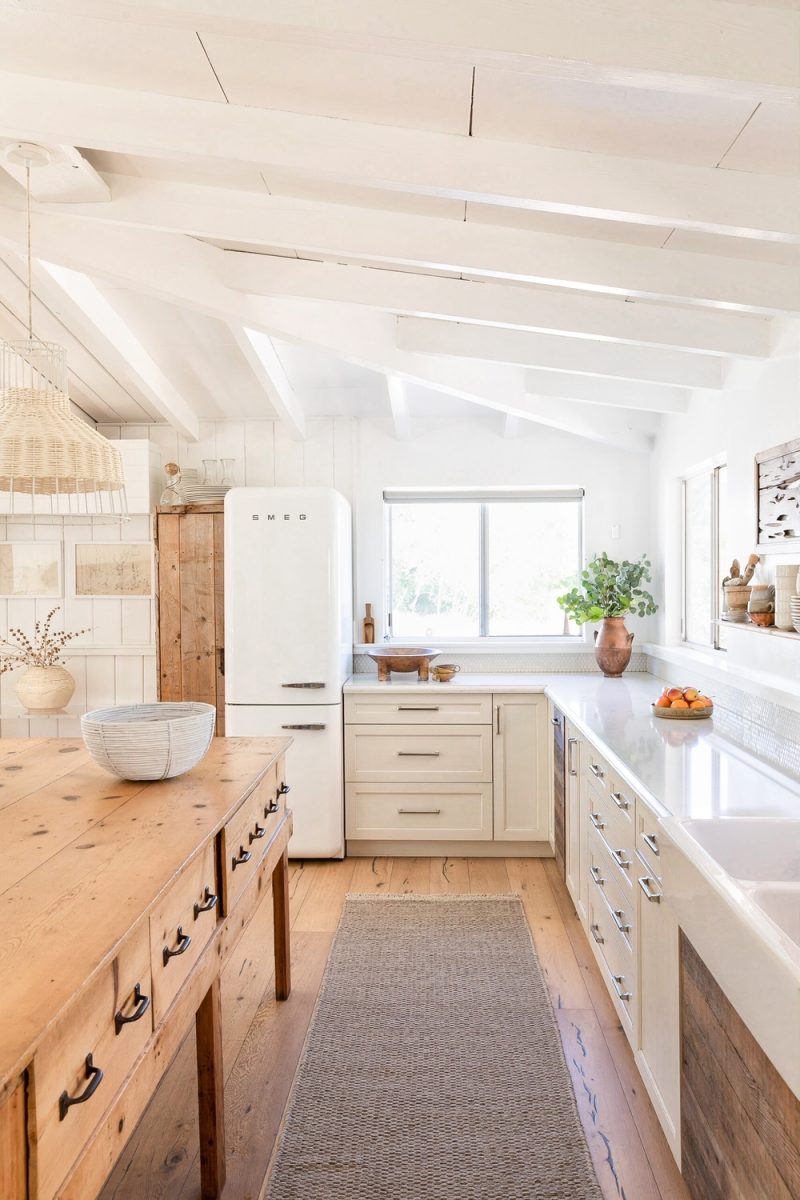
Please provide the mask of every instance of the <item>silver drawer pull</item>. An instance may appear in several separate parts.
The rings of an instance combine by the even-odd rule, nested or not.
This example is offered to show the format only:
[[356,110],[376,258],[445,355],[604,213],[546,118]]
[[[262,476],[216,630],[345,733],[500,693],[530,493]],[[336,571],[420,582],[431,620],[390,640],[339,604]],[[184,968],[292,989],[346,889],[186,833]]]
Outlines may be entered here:
[[656,856],[660,856],[660,851],[657,844],[656,836],[645,833],[642,834],[642,839],[645,844]]
[[398,711],[419,712],[439,712],[439,706],[410,706],[398,705]]
[[629,801],[621,794],[623,793],[616,791],[618,792],[611,792],[611,797],[617,807],[623,810],[627,810],[629,807]]
[[612,910],[612,918],[616,926],[620,932],[626,933],[630,932],[632,928],[631,924],[625,922],[625,915],[623,910]]
[[439,757],[441,753],[437,751],[429,752],[420,752],[398,751],[396,756],[405,757]]
[[638,882],[640,887],[649,902],[660,903],[662,893],[651,888],[652,879],[648,876],[638,878]]
[[605,878],[600,873],[600,869],[595,865],[590,866],[590,874],[593,881],[599,886],[603,886],[605,882]]
[[610,851],[611,855],[616,864],[623,869],[629,870],[632,860],[624,858],[624,850],[620,849]]
[[604,771],[599,765],[592,763],[589,767],[590,772],[597,778],[602,780],[604,777]]
[[298,723],[296,724],[282,724],[281,728],[285,730],[306,731],[322,731],[326,729],[326,724],[322,723]]
[[599,815],[592,812],[591,811],[589,815],[592,823],[596,829],[601,830],[605,827],[605,823]]
[[398,808],[397,811],[399,815],[440,815],[441,809],[437,808],[429,809],[418,809]]
[[612,982],[616,993],[619,999],[626,1002],[631,1000],[632,994],[628,991],[623,990],[624,979],[624,975],[612,975]]
[[597,924],[590,924],[590,931],[594,939],[598,944],[604,944],[604,939]]
[[574,749],[577,745],[577,739],[572,737],[568,738],[568,772],[570,776],[575,776],[578,774],[577,769],[574,765],[573,752]]

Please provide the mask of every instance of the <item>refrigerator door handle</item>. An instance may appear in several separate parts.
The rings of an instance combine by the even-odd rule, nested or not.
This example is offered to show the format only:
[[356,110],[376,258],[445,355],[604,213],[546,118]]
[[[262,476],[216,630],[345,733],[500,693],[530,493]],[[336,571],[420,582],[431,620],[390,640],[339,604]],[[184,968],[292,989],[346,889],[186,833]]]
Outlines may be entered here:
[[285,730],[318,731],[326,730],[327,726],[321,723],[299,723],[295,724],[282,724],[281,728]]
[[281,688],[302,689],[314,689],[319,690],[324,689],[327,685],[323,682],[291,682],[289,683],[283,683]]

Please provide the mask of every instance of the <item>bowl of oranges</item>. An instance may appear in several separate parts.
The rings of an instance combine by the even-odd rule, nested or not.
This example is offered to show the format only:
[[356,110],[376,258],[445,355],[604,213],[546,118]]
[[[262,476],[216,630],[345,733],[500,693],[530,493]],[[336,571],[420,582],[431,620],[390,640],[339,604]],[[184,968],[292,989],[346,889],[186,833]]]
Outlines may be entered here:
[[666,687],[659,698],[652,706],[654,716],[663,718],[685,720],[696,720],[710,717],[713,711],[713,700],[693,687],[680,688],[676,687]]

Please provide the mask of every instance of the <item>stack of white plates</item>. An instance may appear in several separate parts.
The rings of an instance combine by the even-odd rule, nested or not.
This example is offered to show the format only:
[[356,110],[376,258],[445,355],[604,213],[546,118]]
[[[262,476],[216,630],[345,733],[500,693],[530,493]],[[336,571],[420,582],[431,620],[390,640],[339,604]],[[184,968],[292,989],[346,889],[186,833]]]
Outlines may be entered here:
[[223,500],[226,493],[230,489],[229,485],[211,485],[181,482],[180,490],[187,503],[211,503]]
[[792,623],[796,631],[800,633],[800,595],[794,595],[790,597],[790,607]]

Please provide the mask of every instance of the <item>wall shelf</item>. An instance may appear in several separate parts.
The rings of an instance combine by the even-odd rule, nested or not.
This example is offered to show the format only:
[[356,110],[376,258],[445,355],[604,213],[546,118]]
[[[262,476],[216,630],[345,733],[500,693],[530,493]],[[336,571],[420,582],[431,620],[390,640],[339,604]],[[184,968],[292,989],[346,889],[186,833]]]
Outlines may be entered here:
[[714,623],[721,628],[726,629],[734,629],[745,630],[764,635],[781,638],[787,638],[793,640],[800,640],[800,632],[792,630],[787,630],[779,629],[773,626],[769,627],[758,626],[748,621],[744,622],[735,622],[718,620]]

